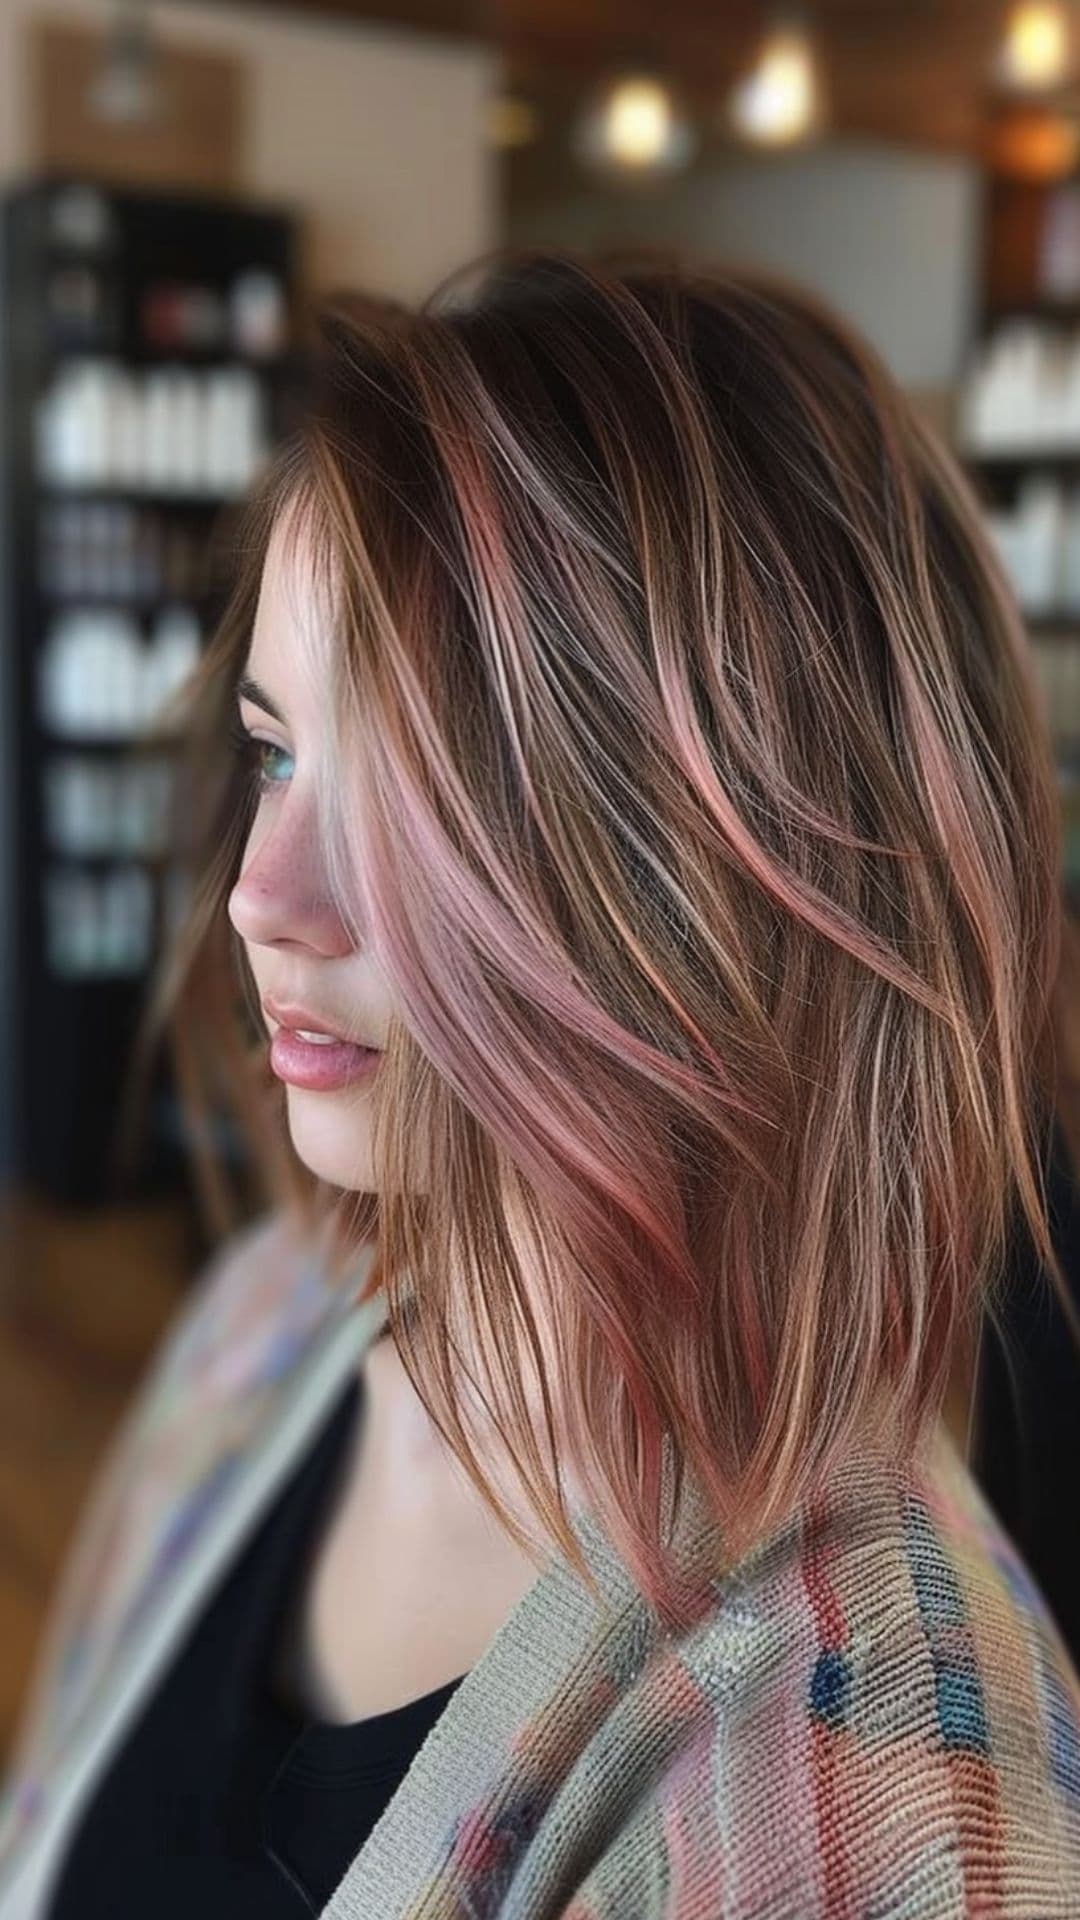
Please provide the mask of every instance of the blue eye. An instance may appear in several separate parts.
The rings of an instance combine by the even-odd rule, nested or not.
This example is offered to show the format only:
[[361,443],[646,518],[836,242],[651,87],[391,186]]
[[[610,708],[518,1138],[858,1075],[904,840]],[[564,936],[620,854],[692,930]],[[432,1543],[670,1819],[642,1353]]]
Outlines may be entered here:
[[260,795],[285,784],[287,777],[267,771],[268,763],[272,767],[282,761],[291,762],[292,756],[275,743],[254,737],[234,718],[230,727],[230,740],[233,748],[244,765],[252,788]]

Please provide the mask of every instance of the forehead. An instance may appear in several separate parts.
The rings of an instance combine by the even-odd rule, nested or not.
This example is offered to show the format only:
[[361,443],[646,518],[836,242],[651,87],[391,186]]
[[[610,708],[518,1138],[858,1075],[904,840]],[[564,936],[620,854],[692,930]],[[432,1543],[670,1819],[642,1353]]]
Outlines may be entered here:
[[317,697],[328,675],[333,606],[326,565],[311,514],[292,502],[277,512],[266,545],[255,615],[250,636],[246,670],[276,692],[281,700],[301,705]]

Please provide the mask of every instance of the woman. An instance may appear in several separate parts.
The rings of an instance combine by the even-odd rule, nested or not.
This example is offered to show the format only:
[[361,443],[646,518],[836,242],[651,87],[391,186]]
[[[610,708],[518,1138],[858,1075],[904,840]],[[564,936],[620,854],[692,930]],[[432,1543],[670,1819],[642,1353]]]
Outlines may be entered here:
[[1060,1287],[1041,1192],[1057,1061],[1049,1009],[1060,955],[1059,805],[1024,632],[967,483],[861,339],[810,295],[757,273],[547,253],[501,256],[415,313],[342,304],[327,320],[311,417],[261,487],[234,602],[191,691],[189,829],[202,874],[159,998],[173,1012],[183,1084],[238,1087],[268,1163],[273,1203],[204,1273],[131,1413],[64,1586],[10,1779],[1,1916],[323,1914],[329,1920],[687,1920],[1080,1913],[1080,1683],[1050,1611],[939,1416],[957,1346],[993,1293],[1007,1232],[1023,1219]]

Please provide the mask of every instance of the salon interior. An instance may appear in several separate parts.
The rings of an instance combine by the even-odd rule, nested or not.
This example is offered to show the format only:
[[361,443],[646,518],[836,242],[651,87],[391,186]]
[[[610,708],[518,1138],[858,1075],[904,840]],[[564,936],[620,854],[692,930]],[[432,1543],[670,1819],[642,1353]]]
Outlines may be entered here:
[[[2,0],[0,7],[0,722],[0,1765],[10,1740],[47,1606],[81,1503],[156,1344],[214,1246],[213,1197],[192,1173],[175,1070],[165,1054],[144,1068],[139,1103],[129,1098],[134,1033],[156,957],[185,903],[168,844],[170,759],[131,755],[130,741],[183,681],[207,643],[227,572],[228,530],[260,465],[296,416],[312,303],[343,289],[413,301],[498,244],[657,243],[779,270],[819,291],[855,322],[968,469],[1023,613],[1058,757],[1066,904],[1080,893],[1080,28],[1071,6],[989,0],[827,0],[800,9],[678,0],[505,0],[491,9],[457,0]],[[1039,1440],[1056,1464],[1046,1538],[1024,1542],[1080,1658],[1080,1602],[1048,1536],[1075,1530],[1080,1363],[1059,1320],[1035,1354],[1024,1388],[1047,1422]],[[223,1110],[212,1151],[256,1209],[243,1143]],[[959,1437],[969,1436],[976,1380],[971,1355],[960,1362],[946,1413]],[[1063,1205],[1060,1256],[1076,1284],[1078,1236]]]

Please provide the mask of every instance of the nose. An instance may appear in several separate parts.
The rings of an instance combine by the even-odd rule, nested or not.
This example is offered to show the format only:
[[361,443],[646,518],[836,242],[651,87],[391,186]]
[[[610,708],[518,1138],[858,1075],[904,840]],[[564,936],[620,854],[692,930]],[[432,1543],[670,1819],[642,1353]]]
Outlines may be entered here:
[[230,922],[245,942],[263,946],[303,946],[327,957],[339,957],[351,951],[352,939],[331,897],[326,877],[314,804],[293,782],[287,795],[273,802],[273,814],[265,804],[248,835],[240,874],[228,898]]

